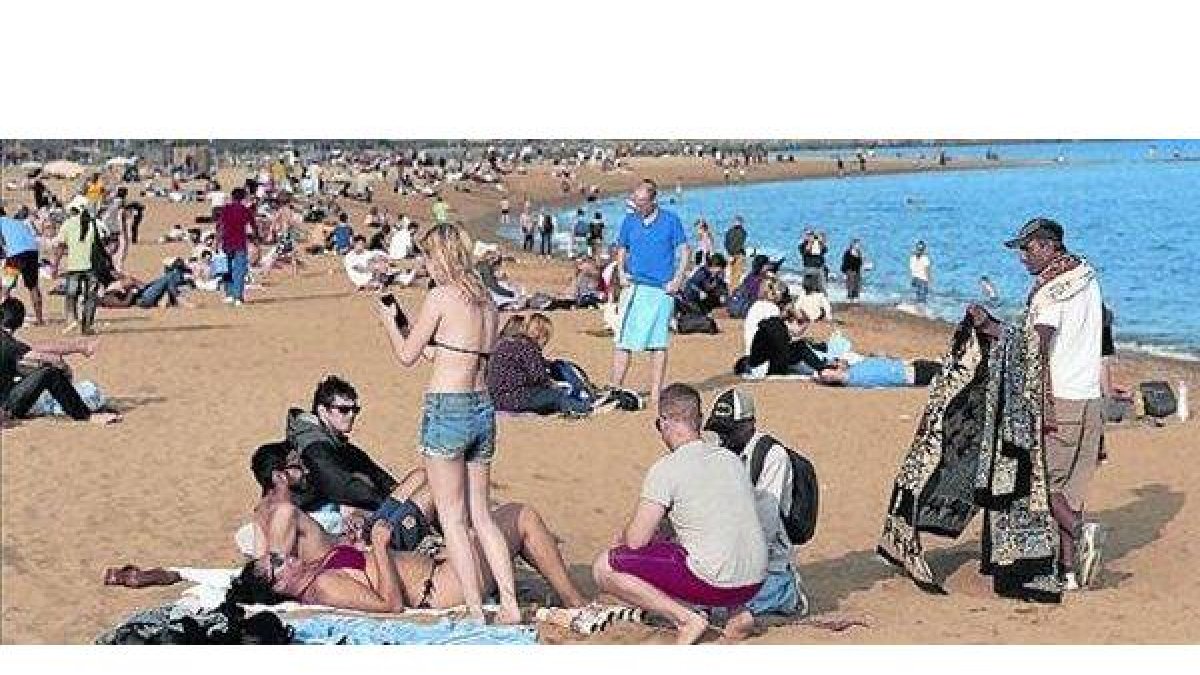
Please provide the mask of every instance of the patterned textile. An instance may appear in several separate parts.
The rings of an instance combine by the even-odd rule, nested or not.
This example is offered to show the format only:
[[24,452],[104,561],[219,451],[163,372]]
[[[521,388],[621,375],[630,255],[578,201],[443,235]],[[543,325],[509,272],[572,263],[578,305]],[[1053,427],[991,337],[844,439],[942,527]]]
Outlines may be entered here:
[[1046,600],[1057,600],[1059,589],[1054,575],[1058,536],[1048,509],[1044,454],[1041,441],[1042,377],[1036,335],[1028,325],[1005,326],[998,339],[977,333],[965,322],[958,328],[943,364],[943,373],[931,384],[928,402],[910,448],[900,464],[877,552],[905,570],[924,591],[944,593],[925,560],[921,532],[952,538],[960,536],[980,506],[985,509],[982,571],[995,577],[996,592]]

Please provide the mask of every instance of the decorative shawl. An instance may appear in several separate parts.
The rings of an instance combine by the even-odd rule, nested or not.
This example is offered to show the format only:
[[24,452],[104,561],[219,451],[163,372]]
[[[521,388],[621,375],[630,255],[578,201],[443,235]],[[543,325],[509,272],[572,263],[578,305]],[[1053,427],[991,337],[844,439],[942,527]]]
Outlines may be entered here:
[[945,594],[925,560],[921,532],[957,539],[980,508],[985,510],[981,572],[994,576],[996,590],[1001,594],[1056,601],[1061,593],[1055,576],[1058,536],[1048,508],[1044,452],[1041,437],[1043,378],[1037,338],[1030,319],[1019,325],[1005,325],[998,339],[974,331],[965,320],[956,332],[949,352],[943,360],[943,373],[931,383],[929,398],[913,441],[899,468],[877,552],[891,562],[904,568],[922,590]]

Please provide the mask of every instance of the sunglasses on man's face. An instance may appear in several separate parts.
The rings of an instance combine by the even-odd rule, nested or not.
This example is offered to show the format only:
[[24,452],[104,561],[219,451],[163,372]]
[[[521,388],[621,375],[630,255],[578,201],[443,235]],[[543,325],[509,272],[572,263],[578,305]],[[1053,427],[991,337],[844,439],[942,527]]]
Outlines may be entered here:
[[355,414],[356,415],[361,412],[361,407],[356,404],[351,404],[347,405],[341,404],[333,404],[329,406],[329,408],[337,411],[343,415]]

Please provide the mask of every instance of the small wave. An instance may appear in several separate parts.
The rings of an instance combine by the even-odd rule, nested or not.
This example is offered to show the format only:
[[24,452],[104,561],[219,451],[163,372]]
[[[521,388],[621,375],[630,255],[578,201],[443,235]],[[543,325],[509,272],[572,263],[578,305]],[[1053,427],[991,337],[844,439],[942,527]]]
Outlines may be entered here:
[[1161,358],[1190,362],[1200,362],[1200,355],[1194,350],[1183,347],[1149,344],[1134,342],[1118,342],[1117,346],[1122,349]]

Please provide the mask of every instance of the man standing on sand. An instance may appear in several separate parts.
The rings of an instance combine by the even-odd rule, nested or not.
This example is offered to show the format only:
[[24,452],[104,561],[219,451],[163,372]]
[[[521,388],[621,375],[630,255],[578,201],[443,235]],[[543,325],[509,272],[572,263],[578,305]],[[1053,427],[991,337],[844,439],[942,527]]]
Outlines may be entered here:
[[1060,532],[1060,566],[1064,590],[1087,588],[1098,568],[1105,531],[1098,523],[1086,523],[1083,514],[1087,490],[1099,460],[1100,440],[1103,432],[1102,363],[1101,339],[1103,326],[1102,295],[1095,270],[1081,258],[1068,252],[1063,242],[1064,231],[1060,224],[1047,218],[1033,218],[1005,246],[1020,250],[1021,262],[1036,280],[1030,294],[1027,316],[1037,334],[1044,382],[1043,434],[1046,453],[1050,510]]
[[858,300],[861,290],[861,274],[863,263],[863,256],[859,239],[855,238],[844,252],[841,265],[841,271],[844,277],[845,288],[848,300]]
[[742,216],[738,215],[734,217],[733,225],[725,234],[725,246],[728,257],[728,272],[727,283],[730,288],[736,288],[741,284],[745,260],[745,246],[747,235]]
[[652,352],[651,403],[656,403],[665,378],[669,337],[669,324],[674,308],[673,296],[683,288],[689,255],[686,233],[677,215],[658,207],[656,200],[657,189],[654,181],[646,180],[634,191],[631,202],[634,209],[625,215],[619,230],[617,256],[617,267],[620,284],[620,322],[617,328],[612,373],[612,386],[622,388],[629,368],[631,352]]
[[[600,554],[592,566],[597,587],[630,604],[667,617],[678,630],[677,644],[694,644],[708,629],[707,619],[688,605],[729,608],[729,618],[724,631],[727,639],[747,638],[754,626],[754,618],[746,606],[760,590],[767,573],[767,546],[756,508],[756,496],[744,466],[735,454],[701,439],[701,402],[699,393],[690,385],[675,383],[663,390],[655,423],[661,439],[670,451],[650,468],[644,480],[639,503],[623,531],[615,539],[613,548]],[[676,536],[669,539],[656,535],[665,516]]]
[[244,188],[239,187],[232,191],[232,201],[222,208],[217,229],[220,249],[227,255],[229,270],[229,281],[226,287],[226,297],[224,301],[235,306],[242,306],[244,302],[245,279],[248,271],[248,235],[255,218],[253,211],[244,203],[248,195]]
[[435,196],[435,201],[431,208],[432,215],[435,222],[439,224],[449,222],[450,209],[440,194]]

